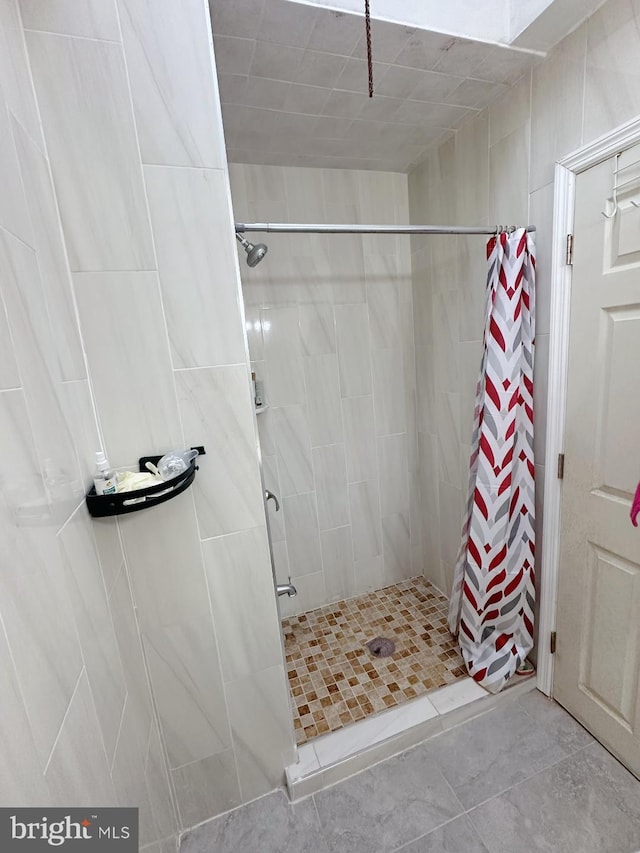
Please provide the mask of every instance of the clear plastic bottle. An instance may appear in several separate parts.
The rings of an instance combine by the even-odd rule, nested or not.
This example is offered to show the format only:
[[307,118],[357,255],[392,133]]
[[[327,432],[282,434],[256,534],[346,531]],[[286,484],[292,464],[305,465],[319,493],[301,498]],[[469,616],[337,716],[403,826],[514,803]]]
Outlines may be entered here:
[[117,488],[116,470],[111,469],[104,452],[98,451],[96,454],[96,472],[94,476],[94,483],[97,496],[116,493]]

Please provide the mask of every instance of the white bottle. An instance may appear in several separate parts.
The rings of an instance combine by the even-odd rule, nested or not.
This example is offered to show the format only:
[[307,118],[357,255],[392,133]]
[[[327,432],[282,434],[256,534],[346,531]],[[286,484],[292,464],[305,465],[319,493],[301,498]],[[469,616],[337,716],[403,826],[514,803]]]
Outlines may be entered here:
[[96,473],[94,476],[94,484],[97,495],[106,495],[115,493],[117,488],[116,472],[110,468],[108,461],[105,456],[104,452],[98,451],[96,454]]

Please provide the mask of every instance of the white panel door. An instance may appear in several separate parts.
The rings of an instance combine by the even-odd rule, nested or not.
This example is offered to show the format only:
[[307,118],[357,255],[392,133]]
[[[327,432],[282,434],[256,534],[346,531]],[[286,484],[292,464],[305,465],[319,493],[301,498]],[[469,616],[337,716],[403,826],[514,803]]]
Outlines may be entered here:
[[640,528],[633,528],[629,518],[630,504],[640,476],[640,206],[640,155],[640,145],[623,153],[617,162],[618,210],[614,217],[606,220],[601,211],[611,213],[616,157],[577,176],[566,428],[554,696],[636,775],[640,776]]

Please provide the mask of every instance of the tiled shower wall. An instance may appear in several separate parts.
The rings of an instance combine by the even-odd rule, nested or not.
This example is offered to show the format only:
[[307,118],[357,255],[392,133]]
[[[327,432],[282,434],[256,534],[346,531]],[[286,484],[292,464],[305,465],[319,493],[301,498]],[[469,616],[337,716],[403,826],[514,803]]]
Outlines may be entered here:
[[[240,265],[253,370],[263,380],[268,409],[258,416],[265,486],[280,497],[282,511],[269,507],[276,574],[281,582],[291,575],[299,596],[281,600],[283,614],[297,613],[422,573],[418,508],[412,298],[408,239],[391,236],[303,235],[249,234],[252,241],[265,240],[270,250],[258,267]],[[408,223],[408,203],[406,175],[388,173],[230,164],[234,212],[238,221]]]
[[[545,466],[546,410],[551,292],[550,271],[555,161],[640,114],[637,59],[640,48],[640,15],[627,0],[609,0],[506,94],[431,154],[427,161],[409,175],[411,222],[472,224],[481,223],[531,223],[537,226],[537,324],[535,366],[535,427],[538,581],[542,540],[542,497]],[[485,239],[478,237],[414,239],[412,253],[418,385],[418,420],[425,576],[448,592],[459,541],[463,506],[466,492],[475,386],[481,353],[482,315],[486,276]]]
[[[3,691],[0,749],[0,800],[6,804],[139,805],[142,846],[155,853],[174,850],[178,831],[277,787],[292,756],[292,730],[266,533],[228,181],[206,3],[141,0],[32,1],[1,0],[0,17],[0,423],[4,443],[0,513],[0,669]],[[82,498],[91,476],[93,452],[102,442],[115,467],[136,466],[138,457],[182,445],[206,445],[194,489],[159,507],[116,520],[90,521]]]
[[[0,432],[3,444],[0,483],[0,680],[2,686],[0,752],[0,801],[4,805],[137,805],[140,809],[140,843],[154,853],[175,849],[178,824],[158,728],[154,719],[128,572],[117,536],[92,526],[82,500],[94,453],[100,442],[55,193],[31,78],[18,3],[0,2],[0,347]],[[24,3],[25,20],[32,21],[33,4]]]

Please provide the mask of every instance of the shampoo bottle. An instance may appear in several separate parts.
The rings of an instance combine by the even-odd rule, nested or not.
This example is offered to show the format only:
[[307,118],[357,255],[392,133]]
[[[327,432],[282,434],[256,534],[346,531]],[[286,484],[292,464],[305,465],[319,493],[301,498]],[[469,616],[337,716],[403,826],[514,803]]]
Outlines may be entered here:
[[104,495],[116,493],[117,485],[116,472],[110,468],[108,461],[105,456],[104,452],[100,451],[96,453],[96,472],[94,476],[94,484],[97,495]]

